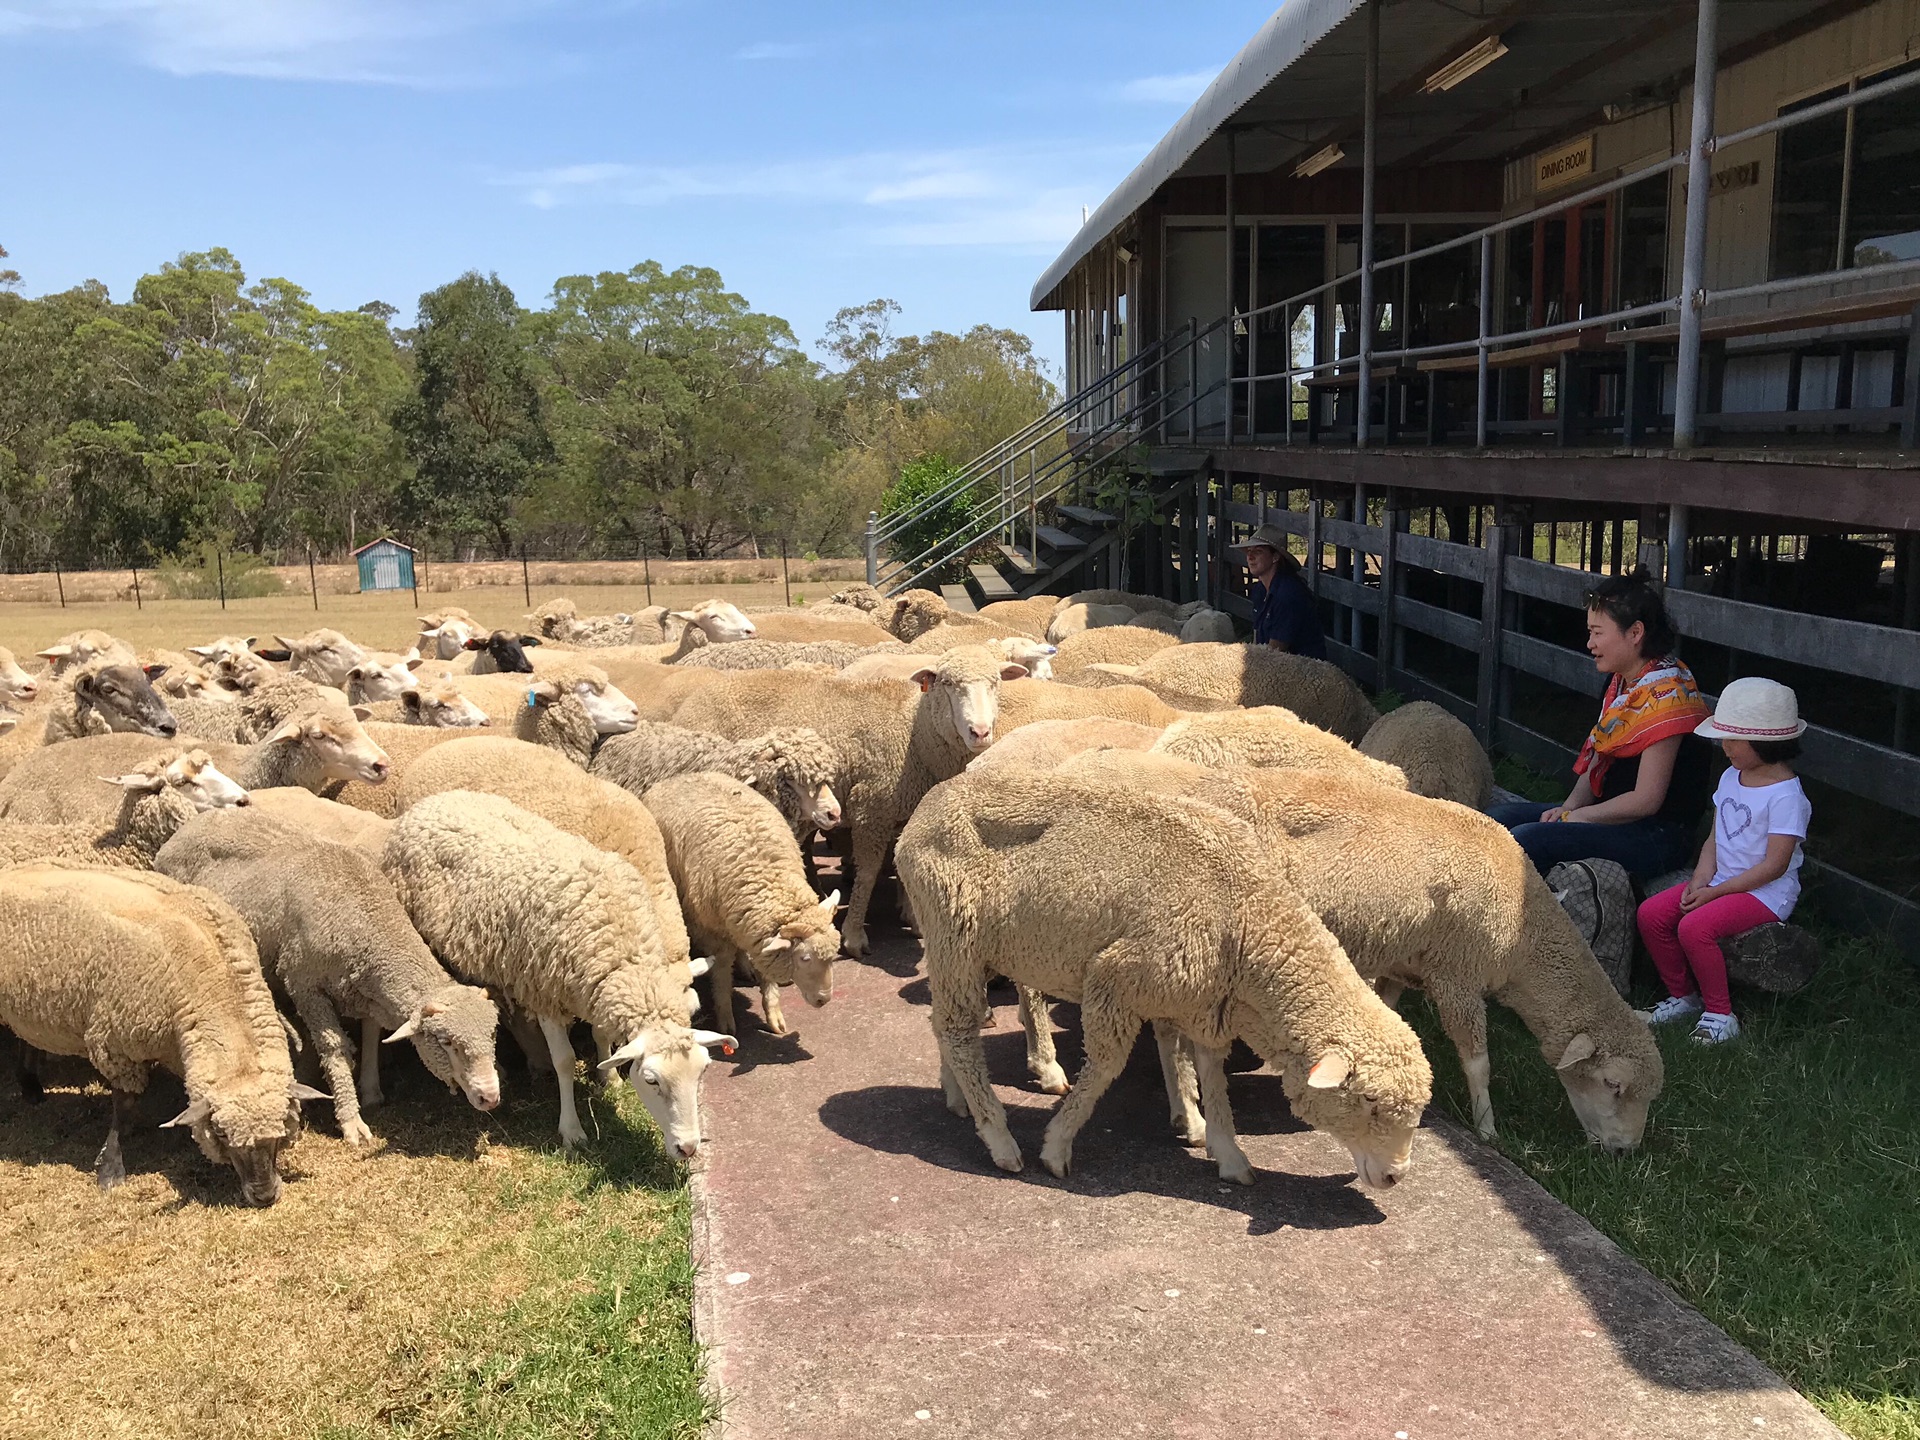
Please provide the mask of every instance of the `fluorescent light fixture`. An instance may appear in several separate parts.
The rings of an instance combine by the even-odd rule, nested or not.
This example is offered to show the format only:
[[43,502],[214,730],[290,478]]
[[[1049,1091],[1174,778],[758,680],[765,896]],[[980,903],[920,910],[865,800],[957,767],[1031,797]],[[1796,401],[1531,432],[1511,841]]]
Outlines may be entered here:
[[1115,249],[1117,257],[1121,264],[1130,264],[1135,257],[1135,251],[1127,244],[1122,244]]
[[1336,141],[1331,143],[1298,164],[1293,171],[1293,178],[1310,178],[1338,163],[1345,158],[1345,152]]
[[1423,95],[1447,92],[1509,52],[1501,37],[1496,35],[1486,38],[1431,75],[1422,86]]

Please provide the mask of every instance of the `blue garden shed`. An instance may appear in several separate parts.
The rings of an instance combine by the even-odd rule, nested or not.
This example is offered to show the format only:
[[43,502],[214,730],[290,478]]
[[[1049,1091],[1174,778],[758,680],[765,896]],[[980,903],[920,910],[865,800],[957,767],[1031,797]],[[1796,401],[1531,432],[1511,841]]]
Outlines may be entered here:
[[358,563],[360,592],[414,589],[414,550],[390,537],[383,537],[353,552]]

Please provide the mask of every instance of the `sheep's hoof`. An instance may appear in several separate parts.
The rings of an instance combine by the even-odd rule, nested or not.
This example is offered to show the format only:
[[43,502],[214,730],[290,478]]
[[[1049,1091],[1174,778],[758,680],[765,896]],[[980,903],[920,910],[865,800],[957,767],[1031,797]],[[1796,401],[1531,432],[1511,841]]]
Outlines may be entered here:
[[585,1147],[589,1140],[583,1128],[577,1122],[570,1126],[562,1124],[560,1131],[563,1148],[569,1153]]
[[1203,1144],[1205,1140],[1204,1123],[1196,1119],[1175,1120],[1173,1127],[1175,1137],[1178,1143],[1184,1146],[1191,1146]]
[[864,955],[868,948],[867,936],[863,926],[850,925],[842,929],[842,950],[848,955],[856,958]]
[[342,1139],[348,1144],[357,1148],[369,1144],[373,1141],[373,1133],[362,1119],[341,1122]]
[[99,1188],[103,1193],[109,1192],[125,1181],[126,1177],[118,1134],[111,1132],[96,1160],[96,1177]]
[[970,1114],[969,1108],[963,1096],[949,1093],[946,1097],[946,1105],[950,1112],[961,1118],[968,1118]]
[[1023,1169],[1023,1159],[1017,1145],[1009,1135],[998,1139],[988,1138],[987,1143],[995,1163],[1001,1169],[1010,1173],[1017,1173]]
[[1062,1067],[1057,1064],[1034,1066],[1032,1072],[1037,1088],[1044,1093],[1055,1095],[1066,1095],[1070,1089],[1069,1081]]
[[1249,1162],[1242,1155],[1237,1163],[1222,1161],[1219,1166],[1219,1176],[1221,1180],[1242,1185],[1251,1186],[1254,1182],[1254,1173]]
[[358,1093],[358,1101],[361,1109],[376,1109],[384,1105],[385,1098],[383,1092],[377,1089],[363,1090]]
[[1071,1168],[1071,1152],[1063,1149],[1058,1151],[1047,1145],[1042,1150],[1040,1158],[1044,1166],[1056,1179],[1067,1179]]

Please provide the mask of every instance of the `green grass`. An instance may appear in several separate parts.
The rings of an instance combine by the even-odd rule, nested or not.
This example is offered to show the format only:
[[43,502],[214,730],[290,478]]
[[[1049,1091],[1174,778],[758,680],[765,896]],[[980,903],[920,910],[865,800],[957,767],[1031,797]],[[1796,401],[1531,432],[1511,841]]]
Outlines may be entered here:
[[[1659,1032],[1668,1075],[1641,1149],[1623,1160],[1590,1147],[1530,1035],[1511,1013],[1490,1005],[1493,1090],[1503,1152],[1784,1377],[1857,1440],[1920,1440],[1920,1069],[1913,1052],[1920,1029],[1920,971],[1880,939],[1846,935],[1802,913],[1825,947],[1827,962],[1806,991],[1784,999],[1735,990],[1743,1037],[1733,1045],[1703,1050],[1688,1043],[1684,1027]],[[1424,1000],[1410,996],[1403,1009],[1436,1060],[1436,1101],[1464,1124],[1470,1114],[1457,1062]],[[1503,786],[1544,799],[1539,780],[1507,761],[1496,770]],[[1643,956],[1643,1006],[1662,994]]]
[[[713,1416],[691,1327],[693,1272],[688,1248],[690,1211],[684,1175],[664,1157],[638,1099],[623,1085],[614,1101],[625,1123],[606,1121],[604,1097],[593,1100],[604,1120],[593,1146],[580,1160],[549,1153],[499,1182],[490,1202],[530,1231],[513,1300],[497,1313],[471,1312],[445,1320],[435,1373],[420,1377],[369,1422],[322,1430],[323,1440],[561,1440],[695,1440]],[[408,1345],[391,1356],[396,1372],[408,1373]]]

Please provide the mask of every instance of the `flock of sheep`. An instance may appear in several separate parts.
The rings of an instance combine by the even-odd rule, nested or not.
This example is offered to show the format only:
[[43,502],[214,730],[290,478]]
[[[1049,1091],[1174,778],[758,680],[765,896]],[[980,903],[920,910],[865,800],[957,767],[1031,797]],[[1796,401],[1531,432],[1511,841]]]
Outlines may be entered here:
[[[745,615],[729,603],[593,618],[558,600],[529,616],[529,633],[486,630],[455,608],[427,616],[408,655],[372,653],[331,629],[265,644],[237,636],[145,655],[96,630],[41,650],[35,674],[0,656],[0,1022],[19,1041],[22,1091],[37,1097],[39,1052],[84,1057],[113,1088],[113,1120],[96,1169],[103,1187],[121,1180],[120,1121],[156,1062],[182,1077],[189,1103],[174,1120],[262,1206],[278,1197],[277,1153],[298,1133],[301,1101],[328,1099],[346,1141],[370,1141],[364,1111],[381,1103],[380,1044],[411,1043],[429,1070],[483,1111],[500,1103],[494,1039],[503,1020],[535,1070],[555,1073],[563,1143],[586,1143],[575,1107],[575,1025],[591,1029],[599,1071],[632,1084],[675,1153],[699,1151],[698,1081],[716,1049],[731,1055],[735,981],[756,983],[769,1029],[787,1032],[779,989],[824,1006],[838,954],[864,954],[874,887],[894,859],[908,921],[923,937],[945,1096],[1006,1170],[1024,1163],[985,1072],[980,1036],[995,975],[1018,986],[1033,1081],[1063,1099],[1047,1129],[1040,1160],[1065,1175],[1075,1134],[1125,1062],[1142,1021],[1155,1027],[1174,1129],[1241,1183],[1253,1174],[1235,1139],[1223,1061],[1238,1037],[1279,1073],[1299,1117],[1344,1142],[1366,1184],[1396,1182],[1432,1087],[1426,1056],[1393,1005],[1408,984],[1426,990],[1465,1069],[1477,1128],[1493,1134],[1484,1000],[1494,996],[1526,1021],[1595,1142],[1632,1147],[1663,1081],[1659,1053],[1507,832],[1484,817],[1492,770],[1469,731],[1439,707],[1411,703],[1382,716],[1336,666],[1238,643],[1221,613],[1113,591],[997,603],[965,616],[926,590],[891,598],[859,585],[814,608]],[[1049,999],[1080,1005],[1087,1064],[1071,1087],[1054,1054]],[[820,831],[850,852],[850,893],[818,894],[811,849]],[[294,1056],[309,1047],[323,1091],[296,1079]]]

